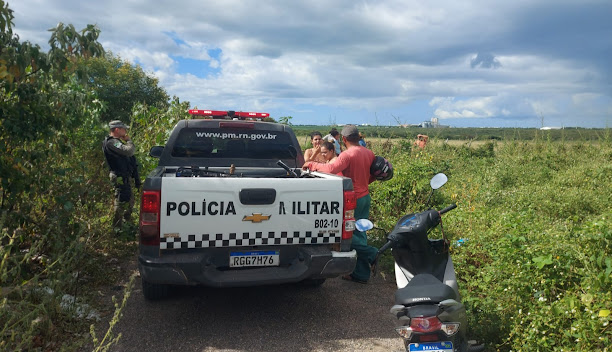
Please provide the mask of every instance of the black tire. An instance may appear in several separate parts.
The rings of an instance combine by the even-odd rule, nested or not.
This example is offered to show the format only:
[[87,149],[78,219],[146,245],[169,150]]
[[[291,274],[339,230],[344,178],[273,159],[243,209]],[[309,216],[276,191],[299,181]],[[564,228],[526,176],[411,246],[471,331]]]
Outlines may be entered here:
[[151,300],[158,300],[167,297],[169,293],[169,286],[162,284],[157,284],[146,282],[143,278],[142,283],[142,292],[146,299]]

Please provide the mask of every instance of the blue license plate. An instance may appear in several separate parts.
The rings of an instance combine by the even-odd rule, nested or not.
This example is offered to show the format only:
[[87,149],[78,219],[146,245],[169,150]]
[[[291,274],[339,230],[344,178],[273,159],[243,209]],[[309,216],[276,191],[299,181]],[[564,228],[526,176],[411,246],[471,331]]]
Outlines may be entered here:
[[419,352],[423,351],[434,352],[453,352],[453,346],[452,342],[434,342],[430,343],[413,343],[409,345],[409,352]]

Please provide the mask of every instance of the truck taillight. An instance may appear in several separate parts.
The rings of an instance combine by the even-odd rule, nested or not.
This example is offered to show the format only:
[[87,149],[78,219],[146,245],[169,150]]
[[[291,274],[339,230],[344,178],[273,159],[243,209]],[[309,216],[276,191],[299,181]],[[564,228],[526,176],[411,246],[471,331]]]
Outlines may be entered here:
[[160,245],[160,207],[161,191],[143,191],[141,199],[140,224],[139,228],[141,245]]
[[344,191],[344,205],[343,224],[342,239],[348,239],[352,238],[353,232],[355,229],[355,220],[354,213],[357,203],[356,196],[354,191]]

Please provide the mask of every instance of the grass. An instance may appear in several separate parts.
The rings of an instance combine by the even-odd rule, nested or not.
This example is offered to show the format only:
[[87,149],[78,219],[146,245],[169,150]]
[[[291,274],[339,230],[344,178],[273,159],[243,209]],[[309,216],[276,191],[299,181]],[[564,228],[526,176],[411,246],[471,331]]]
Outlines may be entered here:
[[[125,275],[120,266],[127,256],[133,257],[137,242],[128,239],[109,236],[108,215],[89,219],[89,228],[85,228],[76,240],[67,244],[56,257],[40,251],[45,242],[45,237],[17,241],[15,234],[2,249],[2,272],[4,277],[0,297],[0,335],[0,351],[33,351],[78,350],[86,347],[101,351],[105,350],[117,340],[112,331],[125,304],[114,304],[114,318],[110,319],[110,325],[94,327],[99,319],[106,320],[109,306],[105,301],[111,299],[112,294],[124,294],[124,299],[130,294],[131,286],[122,287],[123,292],[104,289],[116,285]],[[21,280],[4,280],[12,275],[20,275]],[[9,236],[4,232],[3,241]],[[96,338],[96,331],[102,338]],[[136,235],[132,231],[130,239]]]
[[[449,177],[449,182],[434,197],[434,206],[440,208],[455,201],[459,207],[444,217],[444,226],[452,244],[462,238],[465,244],[451,247],[463,299],[467,306],[472,336],[486,342],[490,351],[584,350],[603,351],[612,341],[612,332],[609,326],[612,303],[612,214],[609,196],[612,185],[612,146],[609,138],[597,141],[573,142],[541,140],[485,143],[475,146],[432,143],[423,150],[414,150],[409,143],[398,142],[388,146],[373,144],[372,148],[376,154],[386,156],[393,162],[396,176],[391,181],[371,185],[373,201],[372,219],[379,226],[390,229],[401,213],[420,210],[428,193],[428,180],[435,172],[444,171]],[[391,272],[391,259],[387,255],[382,269]],[[373,237],[373,242],[381,243],[383,239]]]

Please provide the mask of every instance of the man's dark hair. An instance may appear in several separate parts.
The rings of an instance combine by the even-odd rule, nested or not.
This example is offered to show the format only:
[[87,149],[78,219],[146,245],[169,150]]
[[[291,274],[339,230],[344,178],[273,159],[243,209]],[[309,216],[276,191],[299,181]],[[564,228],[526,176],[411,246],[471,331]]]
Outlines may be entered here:
[[340,134],[338,130],[334,128],[332,128],[329,133],[330,135],[334,137],[334,138]]
[[343,136],[346,140],[352,143],[358,143],[360,139],[360,136],[358,135],[353,135],[349,136]]

